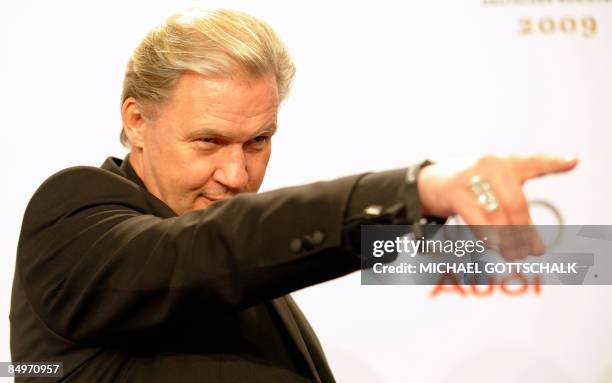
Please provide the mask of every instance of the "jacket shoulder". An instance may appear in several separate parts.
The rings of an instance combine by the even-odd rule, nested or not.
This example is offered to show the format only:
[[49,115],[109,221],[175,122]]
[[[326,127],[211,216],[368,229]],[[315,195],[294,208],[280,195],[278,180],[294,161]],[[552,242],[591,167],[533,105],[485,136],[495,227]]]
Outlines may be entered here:
[[38,222],[42,220],[48,222],[76,212],[82,209],[99,205],[122,205],[134,210],[146,212],[148,204],[141,187],[130,180],[120,175],[104,169],[88,166],[75,166],[60,171],[52,175],[43,182],[34,193],[26,207],[23,223],[25,227],[33,219]]
[[66,190],[77,188],[81,190],[84,188],[103,192],[110,187],[132,187],[138,189],[138,185],[125,177],[108,170],[101,168],[89,166],[74,166],[59,171],[49,177],[42,183],[34,194],[34,196],[51,188],[58,188]]

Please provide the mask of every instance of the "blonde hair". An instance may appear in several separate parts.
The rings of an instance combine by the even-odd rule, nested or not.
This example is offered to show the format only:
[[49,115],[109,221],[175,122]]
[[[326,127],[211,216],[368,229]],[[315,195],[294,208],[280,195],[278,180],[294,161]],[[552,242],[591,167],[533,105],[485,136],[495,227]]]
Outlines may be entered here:
[[[143,105],[148,104],[159,105],[168,99],[170,93],[181,74],[190,71],[209,76],[231,76],[238,71],[255,78],[266,75],[275,75],[280,101],[284,100],[289,92],[295,72],[295,67],[285,46],[269,25],[265,22],[243,12],[223,9],[208,11],[201,9],[189,9],[172,15],[161,25],[150,31],[133,53],[126,68],[121,99],[122,105],[128,97],[132,97]],[[122,128],[120,140],[124,146],[129,147],[129,142]]]

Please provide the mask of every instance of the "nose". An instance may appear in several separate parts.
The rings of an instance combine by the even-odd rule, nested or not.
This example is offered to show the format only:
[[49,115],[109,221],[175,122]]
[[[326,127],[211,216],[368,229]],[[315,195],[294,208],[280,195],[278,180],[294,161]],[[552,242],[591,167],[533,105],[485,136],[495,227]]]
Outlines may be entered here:
[[240,192],[246,187],[248,180],[248,175],[246,165],[246,157],[241,144],[233,144],[232,145],[228,145],[222,150],[221,155],[218,159],[218,165],[213,175],[213,179],[224,186],[231,191],[236,192]]

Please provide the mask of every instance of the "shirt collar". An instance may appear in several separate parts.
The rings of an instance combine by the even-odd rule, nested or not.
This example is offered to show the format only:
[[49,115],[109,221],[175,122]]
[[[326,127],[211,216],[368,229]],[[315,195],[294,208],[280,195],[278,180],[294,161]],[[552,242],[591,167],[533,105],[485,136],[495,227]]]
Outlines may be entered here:
[[129,159],[129,154],[127,154],[121,164],[120,169],[129,179],[136,183],[140,186],[146,189],[146,188],[143,182],[136,172],[133,168]]
[[146,190],[146,187],[141,179],[137,174],[133,168],[130,162],[128,153],[123,160],[115,157],[108,157],[102,165],[101,168],[107,170],[124,177],[130,180]]

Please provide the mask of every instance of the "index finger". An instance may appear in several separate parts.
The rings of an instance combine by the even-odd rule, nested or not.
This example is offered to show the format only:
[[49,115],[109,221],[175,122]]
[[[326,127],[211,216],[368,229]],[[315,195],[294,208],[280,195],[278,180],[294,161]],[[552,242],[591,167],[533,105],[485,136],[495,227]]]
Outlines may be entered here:
[[548,174],[564,172],[571,170],[577,165],[578,159],[574,156],[560,156],[534,155],[533,156],[515,157],[511,159],[513,168],[516,170],[518,178],[523,182],[529,179],[539,177]]

